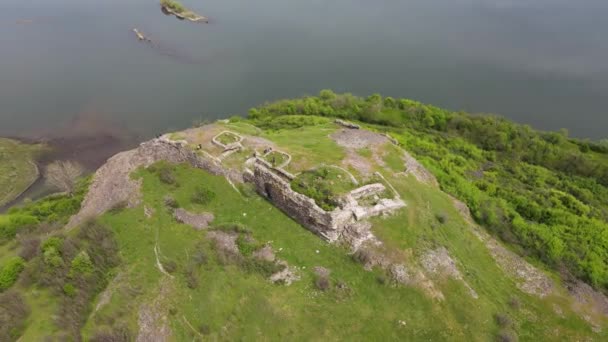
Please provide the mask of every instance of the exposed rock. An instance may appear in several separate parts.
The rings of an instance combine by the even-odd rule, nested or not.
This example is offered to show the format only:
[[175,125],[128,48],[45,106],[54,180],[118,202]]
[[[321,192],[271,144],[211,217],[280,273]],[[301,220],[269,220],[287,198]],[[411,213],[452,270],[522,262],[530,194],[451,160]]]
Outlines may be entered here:
[[188,163],[195,167],[204,169],[216,175],[225,173],[223,168],[213,160],[199,156],[180,143],[173,142],[164,136],[141,144],[137,149],[119,153],[108,160],[95,174],[91,185],[79,212],[71,218],[67,226],[72,228],[80,224],[89,218],[99,216],[112,208],[119,203],[127,202],[130,208],[136,206],[140,203],[140,191],[141,181],[132,179],[129,175],[140,167],[146,167],[158,161],[163,160],[173,163]]
[[472,297],[477,299],[478,295],[463,278],[462,275],[458,269],[455,261],[451,257],[445,247],[441,247],[434,250],[428,251],[422,258],[421,262],[424,269],[430,273],[445,277],[449,277],[463,282],[469,291]]
[[421,263],[424,269],[428,272],[434,274],[438,274],[458,279],[462,278],[454,260],[451,257],[445,247],[441,247],[434,250],[430,250],[426,252],[422,258]]
[[252,256],[257,259],[271,262],[275,261],[275,255],[273,250],[271,246],[269,245],[265,245],[265,246],[258,250],[253,253]]
[[220,250],[238,255],[240,254],[238,247],[236,243],[236,240],[238,236],[236,233],[228,233],[220,231],[210,231],[207,236],[214,241],[218,250]]
[[300,280],[300,275],[298,274],[296,269],[288,265],[284,262],[280,263],[285,266],[284,269],[270,276],[270,281],[274,283],[280,282],[288,286],[294,282]]
[[544,273],[513,252],[507,249],[494,238],[487,233],[484,229],[476,225],[466,204],[452,197],[454,205],[462,216],[470,225],[474,234],[483,242],[494,259],[504,272],[517,280],[516,283],[518,288],[526,293],[536,295],[542,298],[552,293],[554,285],[552,280]]
[[360,126],[351,122],[339,119],[336,119],[334,122],[339,125],[350,129],[360,129]]
[[440,185],[434,175],[429,171],[420,163],[406,151],[404,151],[403,157],[406,169],[405,173],[413,175],[419,182],[431,185],[437,187]]
[[146,303],[141,305],[138,316],[138,323],[139,329],[136,341],[139,342],[162,342],[171,340],[172,333],[169,325],[169,321],[166,310],[166,305],[167,295],[172,292],[172,285],[165,277],[165,280],[161,280],[159,293],[152,303]]
[[347,148],[358,149],[364,148],[366,147],[382,145],[390,141],[386,137],[380,134],[366,130],[343,129],[333,133],[330,137],[339,145]]
[[[268,166],[266,162],[260,159],[255,159],[253,180],[255,183],[257,192],[269,199],[273,204],[302,225],[330,242],[337,241],[346,227],[360,220],[394,211],[406,205],[401,199],[382,199],[375,205],[370,207],[360,206],[352,196],[346,196],[343,208],[337,208],[330,212],[324,210],[317,205],[313,199],[292,190],[288,179]],[[369,188],[369,185],[362,188]]]
[[392,264],[389,270],[389,273],[392,279],[401,284],[406,285],[410,285],[411,281],[411,277],[405,265],[401,264]]
[[594,289],[589,285],[579,280],[578,280],[568,286],[568,289],[571,295],[575,298],[578,303],[588,306],[592,307],[596,312],[608,316],[608,298],[602,293]]
[[368,243],[371,245],[380,245],[381,243],[373,234],[371,231],[372,225],[369,221],[360,221],[346,226],[342,232],[340,237],[340,241],[344,242],[348,246],[352,252],[359,250],[363,244]]
[[204,229],[208,227],[209,223],[213,222],[214,215],[210,213],[193,214],[181,208],[179,208],[174,211],[174,217],[178,222],[183,223],[189,225],[198,230]]
[[144,216],[149,219],[150,218],[152,217],[154,213],[154,209],[147,206],[144,206]]

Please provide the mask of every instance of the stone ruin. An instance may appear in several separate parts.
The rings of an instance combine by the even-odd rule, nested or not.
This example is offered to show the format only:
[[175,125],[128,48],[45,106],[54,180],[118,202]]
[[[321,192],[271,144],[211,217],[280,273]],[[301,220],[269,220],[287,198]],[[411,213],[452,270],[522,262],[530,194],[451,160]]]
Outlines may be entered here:
[[[341,203],[337,208],[331,211],[327,211],[318,206],[313,199],[291,189],[290,182],[296,177],[282,168],[273,166],[256,152],[245,164],[244,172],[241,176],[243,180],[254,184],[256,191],[297,222],[329,242],[336,242],[345,235],[351,235],[354,231],[360,240],[366,240],[373,236],[367,232],[361,231],[361,227],[366,227],[369,231],[369,224],[363,224],[367,218],[388,214],[407,205],[389,183],[390,191],[394,192],[394,198],[381,198],[382,193],[386,192],[386,186],[381,183],[377,183],[365,185],[351,191],[342,198]],[[234,171],[221,166],[221,159],[212,156],[207,153],[200,155],[190,149],[186,141],[174,141],[164,136],[141,145],[137,152],[150,156],[155,156],[150,160],[158,160],[162,159],[174,162],[186,162],[195,167],[206,170],[214,174],[223,174],[229,177]],[[223,144],[216,139],[223,132],[213,138],[213,143],[225,148],[223,154],[235,147],[235,150],[242,150],[242,137],[233,133],[240,140],[228,145]],[[372,204],[365,204],[363,199],[373,198]]]
[[[266,161],[256,156],[247,163],[253,166],[253,171],[247,169],[245,179],[254,183],[257,192],[265,197],[294,220],[331,243],[339,240],[346,231],[353,231],[352,226],[356,226],[358,222],[374,216],[388,214],[406,205],[395,191],[395,199],[377,197],[387,189],[382,183],[369,184],[353,190],[344,196],[339,207],[331,211],[327,211],[318,206],[314,200],[291,189],[290,183],[295,177],[281,168],[274,168]],[[377,196],[376,204],[371,205],[364,205],[360,199]]]

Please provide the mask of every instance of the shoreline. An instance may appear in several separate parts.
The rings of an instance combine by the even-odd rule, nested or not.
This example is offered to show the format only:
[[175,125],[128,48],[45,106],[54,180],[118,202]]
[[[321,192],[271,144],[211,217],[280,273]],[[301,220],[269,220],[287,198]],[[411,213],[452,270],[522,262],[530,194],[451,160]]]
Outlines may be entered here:
[[112,156],[120,152],[136,146],[139,140],[134,136],[115,134],[111,134],[107,132],[96,132],[91,134],[79,134],[72,136],[26,137],[2,136],[2,138],[10,139],[22,144],[35,145],[42,145],[42,151],[31,158],[30,163],[35,166],[37,177],[17,195],[6,203],[0,206],[0,214],[6,213],[10,208],[22,204],[25,199],[35,200],[57,192],[46,185],[46,180],[43,173],[44,168],[51,163],[58,160],[74,160],[83,166],[85,170],[85,175],[94,172]]

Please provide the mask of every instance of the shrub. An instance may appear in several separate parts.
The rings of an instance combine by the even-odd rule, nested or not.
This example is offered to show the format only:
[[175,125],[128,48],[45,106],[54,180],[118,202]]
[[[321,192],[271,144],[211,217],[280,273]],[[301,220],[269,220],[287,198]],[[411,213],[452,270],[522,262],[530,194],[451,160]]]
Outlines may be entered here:
[[0,291],[3,291],[9,288],[15,283],[25,266],[25,261],[20,257],[13,257],[6,262],[0,269]]
[[518,310],[521,306],[521,304],[518,298],[514,297],[511,297],[508,302],[508,305],[513,309]]
[[122,211],[128,207],[128,201],[124,200],[122,201],[120,201],[115,204],[109,209],[109,213],[116,214]]
[[122,325],[118,326],[114,326],[110,331],[99,331],[94,334],[90,341],[93,342],[126,342],[131,341],[135,338],[127,327]]
[[21,245],[21,249],[18,255],[24,259],[24,260],[28,261],[32,259],[38,255],[40,251],[40,239],[36,237],[27,237],[20,240]]
[[498,332],[497,339],[496,337],[497,342],[513,342],[517,341],[517,337],[513,332],[505,330]]
[[177,183],[173,170],[167,167],[164,167],[160,169],[158,173],[159,179],[161,182],[170,185],[176,185]]
[[76,293],[76,289],[73,284],[68,283],[63,286],[63,293],[69,297],[75,297]]
[[184,273],[185,279],[186,277],[186,282],[187,286],[191,289],[195,289],[198,287],[199,283],[198,278],[198,274],[194,265],[190,264],[186,269]]
[[251,256],[253,252],[262,247],[263,245],[259,243],[256,243],[250,235],[251,234],[239,234],[239,235],[236,240],[236,243],[239,250],[243,255],[247,256]]
[[327,276],[323,275],[317,275],[314,282],[316,288],[322,291],[326,291],[330,288],[331,284],[329,279]]
[[239,264],[246,272],[259,274],[266,278],[278,272],[282,271],[286,267],[271,261],[264,260],[253,258],[248,258],[250,259],[245,259]]
[[209,325],[203,323],[201,324],[200,324],[198,329],[201,334],[204,335],[209,335],[211,333],[211,329],[210,329]]
[[82,251],[71,261],[71,267],[69,275],[70,278],[76,277],[81,275],[85,275],[85,276],[90,274],[94,271],[94,267],[90,258],[86,251]]
[[166,260],[162,262],[163,268],[169,273],[173,273],[177,270],[178,266],[176,262],[172,260]]
[[494,317],[496,322],[498,326],[503,327],[507,327],[511,325],[511,321],[509,317],[504,314],[496,314]]
[[175,209],[180,207],[178,201],[171,196],[168,195],[164,197],[164,203],[168,208],[172,208]]
[[215,198],[216,194],[211,190],[206,188],[200,187],[196,189],[191,198],[192,202],[202,205],[205,205],[209,203]]
[[443,213],[438,213],[440,214],[436,214],[436,216],[435,216],[437,220],[440,224],[444,224],[446,223],[448,218],[447,214]]
[[26,320],[30,310],[28,307],[26,302],[18,291],[10,290],[0,294],[0,341],[11,341],[18,340],[21,333],[25,327]]

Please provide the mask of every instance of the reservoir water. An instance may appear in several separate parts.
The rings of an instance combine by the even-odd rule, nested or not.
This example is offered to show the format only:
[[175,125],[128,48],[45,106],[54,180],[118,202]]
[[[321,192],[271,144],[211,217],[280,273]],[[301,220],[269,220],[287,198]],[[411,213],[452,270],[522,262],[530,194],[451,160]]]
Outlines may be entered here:
[[[190,125],[193,120],[246,114],[247,108],[275,99],[315,94],[324,87],[365,96],[375,92],[396,97],[406,97],[455,110],[498,114],[546,130],[566,128],[575,136],[597,139],[608,136],[608,0],[335,0],[331,1],[257,0],[183,0],[182,4],[211,19],[209,24],[194,24],[162,14],[157,0],[3,0],[0,4],[0,135],[25,136],[62,127],[77,117],[87,116],[145,136]],[[131,29],[136,28],[153,40],[151,44],[138,41]]]

